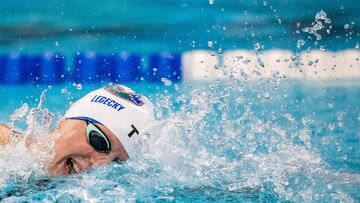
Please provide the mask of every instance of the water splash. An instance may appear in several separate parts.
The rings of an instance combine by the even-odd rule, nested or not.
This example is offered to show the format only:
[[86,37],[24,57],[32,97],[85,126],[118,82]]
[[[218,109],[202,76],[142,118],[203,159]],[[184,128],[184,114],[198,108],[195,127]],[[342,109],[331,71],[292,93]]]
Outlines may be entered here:
[[[161,174],[162,181],[172,181],[191,190],[197,190],[202,187],[209,188],[215,187],[227,191],[235,192],[252,191],[255,195],[260,195],[262,191],[272,190],[283,199],[289,200],[304,201],[316,200],[319,194],[337,194],[341,189],[341,185],[347,183],[338,177],[353,176],[352,186],[360,183],[360,176],[335,172],[328,169],[327,165],[312,145],[311,131],[305,127],[297,130],[296,117],[287,111],[282,115],[293,127],[283,128],[284,124],[279,125],[275,122],[283,112],[270,111],[274,115],[273,122],[265,121],[255,114],[253,108],[256,108],[252,96],[244,98],[240,103],[245,106],[239,108],[231,95],[239,95],[238,88],[230,86],[214,85],[211,92],[204,88],[199,88],[191,90],[184,106],[180,107],[181,111],[173,113],[170,117],[158,123],[152,130],[152,141],[147,141],[150,146],[145,154],[146,160],[153,160],[166,175]],[[332,182],[332,188],[319,190],[316,185],[321,185]],[[304,118],[300,121],[305,125],[312,125],[308,118]],[[351,197],[344,193],[341,197],[351,201]],[[326,197],[332,200],[337,198]],[[147,187],[141,184],[141,188]]]
[[[278,89],[271,88],[268,83],[258,84],[250,84],[235,80],[217,81],[210,84],[196,84],[182,85],[174,84],[170,86],[158,85],[148,91],[155,105],[158,121],[152,123],[141,143],[140,152],[137,157],[121,164],[113,164],[69,177],[55,177],[42,188],[24,190],[32,197],[44,201],[64,200],[69,201],[145,201],[174,201],[178,200],[186,202],[201,201],[215,201],[220,198],[232,201],[337,201],[355,201],[358,197],[360,175],[348,169],[333,170],[321,151],[332,143],[339,143],[339,131],[346,126],[346,120],[351,118],[347,110],[342,109],[334,97],[332,111],[336,117],[335,125],[333,131],[327,131],[329,122],[326,117],[318,117],[318,113],[329,109],[327,98],[334,94],[327,95],[325,91],[302,89],[298,86],[289,84],[280,85]],[[7,201],[20,201],[30,197],[25,195],[20,197],[13,195]],[[359,109],[352,108],[352,112],[359,116]],[[333,91],[340,94],[345,91]],[[318,93],[316,97],[312,96],[314,92]]]
[[319,33],[321,30],[326,28],[325,24],[331,24],[331,21],[327,16],[326,12],[322,11],[324,10],[320,10],[315,16],[315,20],[311,25],[311,27],[304,27],[302,31],[307,33],[312,34],[316,37],[316,40],[320,40],[322,39],[322,35]]
[[[43,103],[46,99],[46,90],[44,90],[41,95],[37,107],[33,108],[30,107],[25,103],[11,115],[9,125],[11,132],[10,144],[4,146],[0,146],[0,153],[1,161],[0,165],[2,173],[0,180],[1,187],[5,186],[7,182],[13,182],[15,188],[16,183],[21,184],[42,176],[46,174],[47,168],[47,164],[52,157],[52,154],[54,146],[54,142],[49,135],[51,126],[53,121],[53,114],[45,108],[42,108]],[[6,163],[12,163],[10,165]]]

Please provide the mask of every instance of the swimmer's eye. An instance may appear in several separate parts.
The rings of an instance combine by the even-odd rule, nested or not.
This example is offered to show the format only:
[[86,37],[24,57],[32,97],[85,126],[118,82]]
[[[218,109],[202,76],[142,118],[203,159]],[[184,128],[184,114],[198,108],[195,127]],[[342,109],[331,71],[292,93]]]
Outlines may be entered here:
[[107,137],[103,131],[95,125],[90,122],[87,122],[86,133],[87,138],[90,145],[96,150],[100,152],[107,153],[109,153],[111,149],[111,146],[109,138]]

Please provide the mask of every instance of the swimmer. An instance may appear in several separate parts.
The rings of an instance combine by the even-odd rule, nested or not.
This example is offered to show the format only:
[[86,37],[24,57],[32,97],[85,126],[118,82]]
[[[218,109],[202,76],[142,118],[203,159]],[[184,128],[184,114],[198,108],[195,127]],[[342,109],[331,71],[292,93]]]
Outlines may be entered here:
[[[48,167],[49,175],[67,175],[80,172],[90,168],[101,166],[116,160],[124,161],[136,155],[136,147],[142,132],[146,128],[147,124],[153,120],[153,104],[145,97],[137,94],[127,87],[120,85],[114,85],[96,90],[89,93],[71,105],[64,117],[51,135],[54,137],[55,143],[54,156]],[[0,125],[0,145],[8,144],[10,140],[11,129],[4,125]]]

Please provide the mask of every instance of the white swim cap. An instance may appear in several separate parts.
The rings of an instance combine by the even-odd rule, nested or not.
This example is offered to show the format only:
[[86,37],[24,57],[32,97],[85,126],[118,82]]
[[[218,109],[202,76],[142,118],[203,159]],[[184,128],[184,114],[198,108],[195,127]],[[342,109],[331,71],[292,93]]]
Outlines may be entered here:
[[99,122],[108,128],[119,140],[130,157],[135,156],[135,146],[139,141],[141,134],[146,127],[148,123],[154,119],[153,110],[153,105],[148,98],[135,93],[133,90],[122,85],[114,85],[96,90],[89,93],[71,105],[70,109],[65,113],[65,118],[87,118]]

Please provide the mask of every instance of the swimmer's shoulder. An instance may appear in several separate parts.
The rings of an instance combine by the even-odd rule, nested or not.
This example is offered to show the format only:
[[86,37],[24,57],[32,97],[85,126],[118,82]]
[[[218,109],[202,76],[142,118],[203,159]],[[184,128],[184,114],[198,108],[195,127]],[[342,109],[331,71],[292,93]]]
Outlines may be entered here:
[[0,124],[0,145],[5,145],[9,143],[10,141],[11,131],[9,127],[3,124]]

